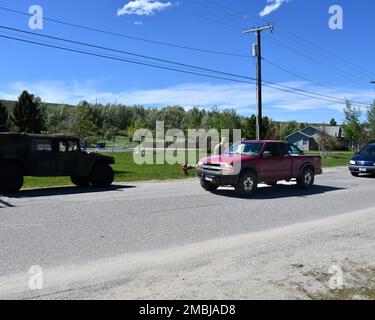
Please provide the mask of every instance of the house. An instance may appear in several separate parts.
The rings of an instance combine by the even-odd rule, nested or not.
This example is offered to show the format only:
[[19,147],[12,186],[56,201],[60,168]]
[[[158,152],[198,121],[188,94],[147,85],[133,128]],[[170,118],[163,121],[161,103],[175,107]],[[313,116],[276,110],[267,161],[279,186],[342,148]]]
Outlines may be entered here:
[[302,150],[306,151],[313,150],[318,150],[319,148],[318,144],[318,140],[322,133],[324,132],[331,137],[337,139],[338,143],[343,143],[344,139],[343,130],[341,126],[309,126],[301,130],[293,133],[285,138],[288,143],[293,144],[297,146]]

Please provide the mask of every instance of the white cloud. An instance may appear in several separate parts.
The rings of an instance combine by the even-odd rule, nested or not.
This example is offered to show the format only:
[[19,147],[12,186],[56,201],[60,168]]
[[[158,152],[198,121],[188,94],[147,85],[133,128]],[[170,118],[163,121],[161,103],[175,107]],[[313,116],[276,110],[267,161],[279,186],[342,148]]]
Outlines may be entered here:
[[277,10],[285,3],[289,2],[291,0],[267,0],[268,5],[258,14],[262,17],[263,17],[268,15],[273,12]]
[[153,0],[133,0],[124,5],[123,8],[119,9],[117,13],[118,16],[129,15],[135,15],[144,16],[144,15],[148,16],[154,14],[155,12],[164,10],[172,6],[173,5],[169,2],[161,2]]

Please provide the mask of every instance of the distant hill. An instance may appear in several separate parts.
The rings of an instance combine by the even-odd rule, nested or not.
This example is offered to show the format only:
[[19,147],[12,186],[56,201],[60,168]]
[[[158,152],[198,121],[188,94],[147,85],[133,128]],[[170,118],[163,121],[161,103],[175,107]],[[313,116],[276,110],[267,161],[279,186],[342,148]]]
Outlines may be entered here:
[[[0,100],[0,102],[10,110],[14,108],[16,104],[16,101],[6,100]],[[51,103],[45,102],[40,103],[44,106],[53,108],[54,107],[59,107],[63,105],[66,106],[72,106],[74,105],[63,104]]]
[[[42,105],[48,108],[52,108],[56,107],[67,106],[76,107],[75,105],[63,104],[54,103],[42,102]],[[15,107],[16,101],[4,100],[0,100],[4,106],[5,106],[10,110],[11,110]],[[321,126],[325,124],[321,123],[305,123],[308,125],[317,126]],[[281,125],[287,123],[287,121],[273,121],[276,123]]]

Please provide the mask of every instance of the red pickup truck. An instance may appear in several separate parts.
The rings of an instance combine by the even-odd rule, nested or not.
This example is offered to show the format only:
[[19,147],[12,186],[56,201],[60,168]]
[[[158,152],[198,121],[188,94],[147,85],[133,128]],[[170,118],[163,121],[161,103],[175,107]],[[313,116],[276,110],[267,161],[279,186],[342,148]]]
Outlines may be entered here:
[[314,183],[315,176],[322,173],[320,156],[296,155],[291,154],[287,144],[276,141],[243,141],[233,144],[228,151],[222,155],[208,157],[200,161],[197,167],[197,175],[200,180],[202,187],[207,191],[213,191],[217,190],[219,186],[234,186],[236,191],[242,195],[251,195],[256,191],[259,183],[265,183],[269,185],[276,185],[278,181],[289,181],[296,179],[298,186],[305,189],[311,188]]

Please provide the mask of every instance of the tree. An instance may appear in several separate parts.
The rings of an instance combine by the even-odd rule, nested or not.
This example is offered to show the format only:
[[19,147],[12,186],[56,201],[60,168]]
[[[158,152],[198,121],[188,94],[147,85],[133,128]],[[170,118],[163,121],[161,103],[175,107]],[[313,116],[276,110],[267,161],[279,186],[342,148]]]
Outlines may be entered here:
[[375,138],[375,100],[374,103],[371,105],[370,106],[367,113],[367,124],[371,138]]
[[8,122],[9,116],[7,108],[0,102],[0,132],[8,132],[9,130]]
[[282,139],[284,139],[289,135],[299,130],[299,126],[297,122],[295,121],[292,121],[285,123],[281,125],[280,131],[280,135]]
[[186,112],[185,117],[185,125],[187,129],[199,129],[201,128],[202,120],[204,116],[204,113],[196,107],[194,107],[194,108]]
[[44,128],[45,119],[44,118],[43,112],[40,106],[40,98],[34,96],[26,91],[23,91],[19,97],[15,107],[13,111],[13,116],[12,120],[20,132],[31,133],[40,133]]
[[329,157],[334,147],[335,143],[336,142],[334,138],[330,136],[327,132],[327,128],[325,124],[324,124],[318,138],[317,139],[317,143],[319,147],[319,150],[322,156],[327,157]]
[[361,142],[361,137],[364,132],[364,127],[361,123],[360,119],[362,115],[361,109],[353,107],[349,101],[347,101],[344,110],[345,117],[345,121],[343,127],[346,139],[347,139],[351,142],[351,146],[353,150],[358,149]]
[[[279,133],[279,124],[275,122],[274,123],[271,119],[267,117],[263,117],[262,120],[262,130],[263,138],[266,139],[279,139],[280,134]],[[257,116],[253,115],[250,117],[241,119],[241,124],[242,134],[243,138],[252,140],[256,139],[256,122]]]

